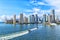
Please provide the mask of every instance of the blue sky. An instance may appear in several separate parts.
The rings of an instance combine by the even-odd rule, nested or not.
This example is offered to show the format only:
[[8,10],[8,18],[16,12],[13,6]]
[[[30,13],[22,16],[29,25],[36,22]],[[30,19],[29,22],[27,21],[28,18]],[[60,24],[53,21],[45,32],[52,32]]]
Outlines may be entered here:
[[[51,9],[55,9],[57,12],[55,13],[59,15],[60,11],[60,5],[59,7],[60,3],[60,0],[0,0],[0,19],[3,20],[6,15],[7,18],[11,18],[9,17],[15,14],[18,15],[21,13],[25,13],[26,15],[33,14],[37,14],[35,13],[40,14],[39,16],[43,15],[44,13],[48,14],[46,13],[50,13]],[[44,12],[43,13],[43,11],[44,11]]]
[[0,15],[10,15],[17,14],[18,15],[22,12],[24,12],[26,14],[31,13],[32,15],[32,12],[28,12],[25,10],[32,10],[34,8],[38,8],[43,10],[47,10],[51,8],[51,6],[50,5],[46,5],[38,4],[36,3],[41,2],[45,4],[49,4],[43,0],[0,0]]

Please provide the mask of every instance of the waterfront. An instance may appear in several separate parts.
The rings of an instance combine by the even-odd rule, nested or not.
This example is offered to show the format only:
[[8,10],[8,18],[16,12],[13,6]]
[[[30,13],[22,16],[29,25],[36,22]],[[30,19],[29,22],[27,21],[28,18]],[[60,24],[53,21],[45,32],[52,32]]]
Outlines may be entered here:
[[60,38],[60,25],[52,26],[45,25],[41,24],[25,24],[21,25],[17,24],[15,25],[11,24],[7,24],[1,23],[0,26],[0,38],[1,36],[1,35],[5,35],[13,33],[19,32],[27,30],[38,27],[38,29],[30,32],[24,35],[16,37],[17,38],[9,39],[12,40],[59,40]]

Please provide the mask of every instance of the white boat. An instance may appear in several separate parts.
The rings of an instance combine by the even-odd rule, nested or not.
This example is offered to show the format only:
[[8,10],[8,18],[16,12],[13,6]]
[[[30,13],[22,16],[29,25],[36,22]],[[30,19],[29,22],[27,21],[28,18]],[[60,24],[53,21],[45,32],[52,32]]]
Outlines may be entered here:
[[56,26],[58,24],[54,23],[50,23],[51,26]]
[[33,28],[31,29],[27,30],[30,32],[38,29],[39,28]]

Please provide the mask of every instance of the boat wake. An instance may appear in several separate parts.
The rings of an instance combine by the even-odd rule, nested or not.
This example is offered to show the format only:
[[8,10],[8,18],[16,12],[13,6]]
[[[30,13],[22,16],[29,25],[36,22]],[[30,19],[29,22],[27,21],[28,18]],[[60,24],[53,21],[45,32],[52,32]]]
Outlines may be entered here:
[[34,29],[29,29],[29,32],[32,31],[39,29],[37,28],[32,28]]
[[29,33],[31,31],[33,31],[37,29],[38,28],[32,28],[32,29],[20,32],[18,32],[7,35],[0,37],[0,40],[5,40],[12,39],[16,37],[22,36]]
[[0,37],[0,40],[6,40],[10,39],[21,36],[29,33],[30,32],[26,30],[26,31],[19,32],[15,33],[2,37]]

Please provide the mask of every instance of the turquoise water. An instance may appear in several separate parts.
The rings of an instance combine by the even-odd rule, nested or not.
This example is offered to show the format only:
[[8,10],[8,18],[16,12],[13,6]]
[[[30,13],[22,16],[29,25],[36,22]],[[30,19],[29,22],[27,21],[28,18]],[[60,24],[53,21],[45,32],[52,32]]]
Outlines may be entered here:
[[60,40],[60,25],[52,26],[45,25],[41,24],[25,24],[21,25],[17,24],[16,25],[10,24],[0,24],[0,35],[4,35],[13,33],[18,32],[25,31],[23,30],[28,30],[33,28],[38,27],[38,29],[30,32],[28,34],[18,37],[11,39],[9,40]]
[[13,33],[23,31],[31,29],[37,26],[38,25],[32,24],[34,25],[30,24],[25,24],[21,25],[17,24],[16,25],[10,24],[6,24],[2,23],[4,24],[0,24],[0,35],[4,35]]

